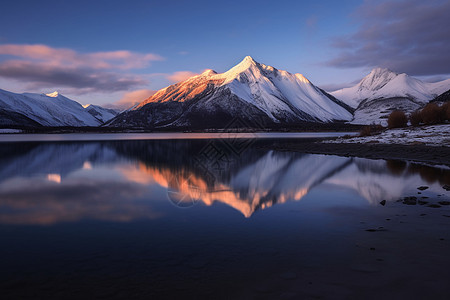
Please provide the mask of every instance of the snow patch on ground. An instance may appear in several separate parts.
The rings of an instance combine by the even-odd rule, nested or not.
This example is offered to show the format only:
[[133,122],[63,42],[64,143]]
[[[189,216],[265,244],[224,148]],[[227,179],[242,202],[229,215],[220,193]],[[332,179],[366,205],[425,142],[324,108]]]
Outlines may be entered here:
[[353,120],[349,123],[354,124],[361,124],[365,125],[370,124],[380,124],[386,127],[388,118],[390,113],[395,110],[399,110],[403,111],[408,114],[421,108],[421,105],[407,98],[390,98],[386,99],[378,99],[374,101],[365,102],[361,104],[357,110],[355,111]]
[[392,144],[398,144],[409,145],[420,144],[434,146],[443,146],[450,147],[450,124],[443,125],[438,125],[415,127],[410,127],[398,129],[393,129],[387,130],[378,135],[363,137],[354,137],[350,138],[340,137],[339,139],[324,141],[328,143],[369,143]]

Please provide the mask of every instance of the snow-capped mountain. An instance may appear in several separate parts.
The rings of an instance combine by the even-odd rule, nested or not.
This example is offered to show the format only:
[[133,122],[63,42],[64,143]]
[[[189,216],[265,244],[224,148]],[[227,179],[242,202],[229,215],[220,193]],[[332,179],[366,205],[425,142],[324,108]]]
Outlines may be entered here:
[[20,113],[15,112],[1,108],[0,109],[0,127],[4,128],[13,127],[13,128],[18,127],[42,127],[40,126],[42,125],[35,121]]
[[107,124],[112,126],[159,127],[192,127],[196,128],[225,127],[228,122],[236,117],[255,126],[261,125],[268,126],[275,124],[294,124],[304,122],[329,122],[337,120],[352,120],[351,109],[344,104],[314,85],[301,74],[293,74],[256,62],[248,55],[243,61],[225,73],[219,74],[212,70],[207,70],[201,74],[190,78],[182,82],[170,86],[159,91],[136,107],[119,115]]
[[120,113],[117,110],[105,108],[97,105],[89,104],[87,105],[83,105],[83,106],[88,112],[102,123],[104,123],[110,120]]
[[437,96],[450,89],[450,79],[434,83],[427,83],[403,73],[396,73],[387,69],[375,68],[355,86],[338,90],[330,93],[335,97],[355,109],[354,117],[352,123],[359,124],[380,123],[385,125],[388,116],[391,111],[398,109],[408,112],[415,111]]
[[3,125],[14,125],[31,126],[35,125],[52,126],[98,126],[104,123],[105,118],[107,118],[107,114],[98,109],[101,117],[94,115],[89,109],[85,109],[81,104],[62,95],[57,92],[46,94],[25,93],[19,94],[6,91],[0,89],[0,109],[4,114],[9,116],[8,120],[1,120],[7,122]]
[[360,103],[365,100],[368,101],[383,98],[408,98],[415,101],[424,103],[429,101],[435,97],[450,89],[450,79],[435,83],[427,83],[403,73],[399,74],[387,69],[375,68],[355,86],[338,90],[331,93],[334,96],[354,108],[357,108]]

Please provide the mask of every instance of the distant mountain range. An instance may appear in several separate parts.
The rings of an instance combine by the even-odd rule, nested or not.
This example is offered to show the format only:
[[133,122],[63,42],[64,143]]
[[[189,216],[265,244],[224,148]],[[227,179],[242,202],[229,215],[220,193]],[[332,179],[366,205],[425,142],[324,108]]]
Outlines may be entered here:
[[95,105],[82,105],[56,92],[48,94],[34,94],[30,93],[18,94],[0,90],[0,127],[75,126],[106,126],[118,128],[141,128],[153,130],[216,129],[236,127],[260,129],[265,128],[301,128],[306,124],[332,124],[337,121],[357,124],[380,123],[385,124],[389,113],[397,108],[410,113],[420,108],[433,99],[449,99],[441,95],[450,90],[450,79],[435,83],[427,83],[404,74],[398,74],[387,69],[375,68],[355,86],[328,93],[313,84],[301,74],[294,74],[259,63],[248,55],[243,61],[226,72],[219,74],[212,70],[207,70],[200,74],[160,90],[141,103],[121,113]]
[[40,126],[50,126],[54,127],[69,126],[77,127],[86,126],[98,126],[117,115],[118,112],[95,105],[91,105],[84,107],[79,103],[62,95],[57,92],[46,94],[37,94],[29,93],[17,94],[0,89],[0,125],[4,127],[7,126],[23,126],[27,127]]
[[399,74],[386,69],[379,68],[375,68],[355,86],[338,90],[331,94],[345,103],[355,109],[354,116],[352,123],[358,124],[381,123],[385,125],[389,113],[396,109],[399,109],[409,113],[422,107],[431,100],[445,92],[450,90],[450,79],[434,83],[427,83],[403,73]]
[[375,68],[355,86],[338,90],[330,94],[343,101],[354,108],[356,108],[364,101],[370,101],[382,98],[404,97],[419,102],[425,103],[439,95],[450,89],[450,79],[434,83],[427,83],[403,73],[399,74],[389,70],[390,69]]

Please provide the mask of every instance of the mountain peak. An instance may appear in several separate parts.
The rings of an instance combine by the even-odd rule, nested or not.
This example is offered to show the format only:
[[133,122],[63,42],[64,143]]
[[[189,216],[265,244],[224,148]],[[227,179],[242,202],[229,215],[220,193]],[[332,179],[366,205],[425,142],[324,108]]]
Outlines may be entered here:
[[295,75],[297,79],[299,79],[301,82],[306,83],[310,83],[310,82],[303,74],[297,73]]
[[257,62],[250,56],[246,56],[243,60],[243,62],[247,62],[255,64]]
[[235,67],[240,67],[247,68],[251,66],[257,66],[258,64],[251,56],[247,56]]
[[393,74],[397,75],[399,74],[387,68],[384,68],[378,67],[373,69],[372,69],[369,75],[376,76],[381,76],[385,74]]
[[58,97],[60,95],[58,91],[54,91],[54,92],[46,94],[46,96],[51,97]]
[[365,90],[368,91],[376,91],[382,88],[388,83],[398,76],[399,74],[390,70],[386,68],[374,68],[367,76],[362,79],[358,86],[358,90],[361,91]]
[[240,63],[236,65],[232,68],[224,73],[218,75],[222,78],[225,79],[225,83],[232,81],[238,77],[243,73],[245,73],[254,74],[250,76],[255,76],[255,74],[258,78],[260,76],[261,68],[260,70],[261,65],[254,60],[251,56],[246,56]]
[[[417,108],[417,102],[428,102],[439,91],[449,86],[444,83],[438,90],[434,90],[433,86],[418,79],[410,76],[405,73],[398,73],[386,68],[374,68],[371,72],[362,79],[359,83],[354,86],[338,90],[331,93],[334,96],[354,108],[357,108],[365,100],[365,105],[360,110],[368,114],[363,116],[376,116],[368,112],[368,107],[383,107],[382,102],[376,100],[380,99],[399,98],[403,98],[403,100],[397,99],[391,103],[394,105],[400,105],[394,103],[403,103],[407,109]],[[373,119],[362,120],[362,118],[357,120],[360,122],[373,121]],[[369,106],[368,101],[375,101],[373,106]],[[361,117],[364,114],[360,113]]]
[[217,73],[217,72],[211,69],[206,69],[200,74],[203,75],[208,76],[212,75],[216,75]]

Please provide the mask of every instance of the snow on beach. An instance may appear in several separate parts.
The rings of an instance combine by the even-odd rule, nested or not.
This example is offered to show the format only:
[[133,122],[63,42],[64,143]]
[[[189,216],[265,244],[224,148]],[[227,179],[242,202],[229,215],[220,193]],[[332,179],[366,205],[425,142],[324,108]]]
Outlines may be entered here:
[[415,127],[411,127],[396,129],[392,129],[384,131],[382,133],[370,136],[360,137],[350,137],[352,138],[341,137],[334,140],[327,140],[326,143],[369,143],[392,144],[412,145],[419,144],[433,146],[443,146],[450,147],[450,124],[443,125],[438,125]]

